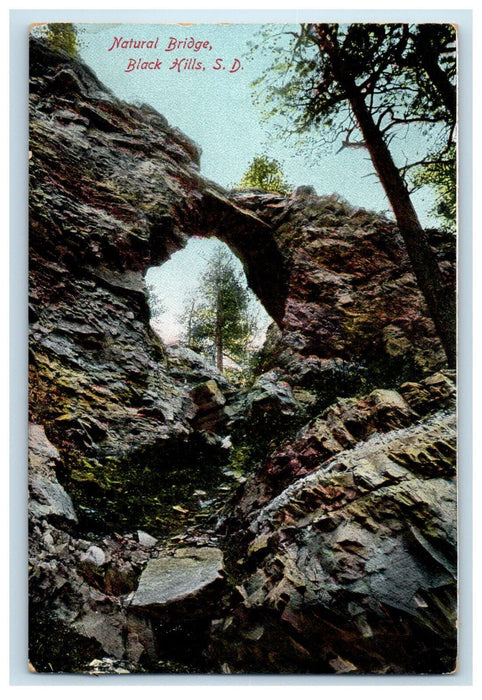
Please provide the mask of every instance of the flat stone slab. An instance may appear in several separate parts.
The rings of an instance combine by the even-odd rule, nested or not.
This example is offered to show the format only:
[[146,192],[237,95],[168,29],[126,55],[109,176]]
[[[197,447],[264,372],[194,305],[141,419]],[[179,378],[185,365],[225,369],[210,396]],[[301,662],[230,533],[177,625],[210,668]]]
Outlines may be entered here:
[[222,578],[221,573],[223,566],[223,555],[221,549],[209,547],[196,548],[181,548],[172,556],[159,559],[153,559],[149,561],[140,578],[138,587],[130,605],[138,607],[161,606],[180,601],[197,595],[216,581]]

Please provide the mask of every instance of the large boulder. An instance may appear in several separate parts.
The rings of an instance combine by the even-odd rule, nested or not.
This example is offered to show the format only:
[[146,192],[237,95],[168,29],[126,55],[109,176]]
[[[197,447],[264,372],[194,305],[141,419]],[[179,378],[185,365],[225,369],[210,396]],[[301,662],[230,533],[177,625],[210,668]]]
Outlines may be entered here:
[[226,422],[226,415],[224,409],[226,403],[226,399],[215,381],[211,379],[201,384],[196,385],[192,390],[190,395],[196,407],[196,411],[192,421],[193,426],[198,430],[214,433],[222,432]]
[[221,572],[223,568],[223,553],[219,548],[199,547],[177,549],[172,556],[150,560],[143,572],[136,591],[131,603],[132,608],[153,611],[167,610],[171,606],[195,602],[196,615],[206,611],[206,605],[209,597],[223,579]]

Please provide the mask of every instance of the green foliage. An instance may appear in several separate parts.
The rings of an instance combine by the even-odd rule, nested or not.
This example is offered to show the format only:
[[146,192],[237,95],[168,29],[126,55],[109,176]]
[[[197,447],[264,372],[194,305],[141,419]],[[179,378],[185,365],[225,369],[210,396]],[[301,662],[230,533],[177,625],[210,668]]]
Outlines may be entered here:
[[63,50],[69,55],[74,58],[78,56],[79,46],[78,34],[75,26],[71,23],[54,23],[47,25],[47,30],[45,38],[50,47],[55,50]]
[[248,356],[247,360],[243,359],[240,364],[238,364],[231,366],[225,366],[223,369],[223,374],[230,383],[238,388],[238,389],[245,388],[251,385],[254,380],[251,365],[251,355],[249,350],[247,353]]
[[206,444],[202,436],[196,435],[189,442],[167,441],[161,446],[140,448],[135,454],[122,459],[107,457],[101,462],[94,459],[87,460],[74,454],[67,455],[70,471],[65,481],[65,485],[72,497],[82,532],[132,531],[141,528],[156,536],[176,533],[184,527],[187,520],[198,511],[195,490],[202,489],[214,494],[217,487],[226,480],[222,470],[224,454],[220,454],[219,448]]
[[224,370],[224,357],[228,358],[239,364],[244,364],[248,361],[251,344],[257,332],[257,321],[252,309],[252,295],[245,282],[242,273],[236,268],[232,254],[227,249],[218,246],[208,262],[207,269],[199,281],[198,287],[193,295],[188,301],[182,319],[185,329],[185,334],[188,345],[205,356],[211,361],[215,361],[220,372]]
[[[227,471],[233,473],[238,476],[246,477],[255,472],[274,449],[279,446],[279,426],[267,423],[264,430],[259,431],[256,427],[246,426],[244,430],[237,430],[233,436],[234,441],[229,453],[229,460],[227,464]],[[289,432],[283,432],[284,438],[288,438]],[[273,438],[273,433],[277,435],[277,440]]]
[[456,227],[456,205],[457,201],[456,192],[456,168],[455,149],[451,148],[445,158],[434,161],[418,169],[413,179],[416,187],[427,185],[431,186],[435,190],[436,196],[436,204],[432,213],[439,217],[447,230],[454,232]]
[[250,188],[259,189],[268,192],[273,192],[283,194],[289,194],[291,188],[286,181],[280,163],[274,159],[270,159],[265,155],[255,157],[250,165],[242,177],[239,186],[241,188]]

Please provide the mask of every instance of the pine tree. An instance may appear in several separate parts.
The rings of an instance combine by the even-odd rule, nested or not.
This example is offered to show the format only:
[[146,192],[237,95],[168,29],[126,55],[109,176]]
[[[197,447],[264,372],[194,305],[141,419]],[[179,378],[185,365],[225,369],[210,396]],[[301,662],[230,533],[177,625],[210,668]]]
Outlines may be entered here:
[[226,357],[237,363],[245,363],[249,353],[250,345],[256,334],[257,328],[256,320],[251,308],[251,294],[244,281],[242,273],[237,270],[231,254],[220,246],[215,250],[208,262],[207,270],[200,280],[198,287],[192,296],[187,300],[183,320],[188,344],[194,349],[204,354],[214,361],[219,371],[223,372]]

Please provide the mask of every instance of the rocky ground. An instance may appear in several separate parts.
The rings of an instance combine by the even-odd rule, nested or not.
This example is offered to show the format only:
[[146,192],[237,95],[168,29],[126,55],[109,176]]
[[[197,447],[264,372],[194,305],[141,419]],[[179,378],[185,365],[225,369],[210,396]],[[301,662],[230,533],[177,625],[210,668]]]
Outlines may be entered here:
[[[35,41],[31,45],[29,459],[30,660],[37,672],[124,673],[449,673],[456,667],[456,564],[455,387],[393,221],[303,187],[286,197],[255,192],[226,192],[201,177],[199,148],[150,107],[123,104],[104,88],[86,66]],[[240,391],[187,348],[166,349],[151,330],[143,274],[185,244],[189,235],[218,236],[242,259],[251,286],[274,319],[251,385]],[[454,277],[454,250],[447,236],[429,233],[447,280]]]

